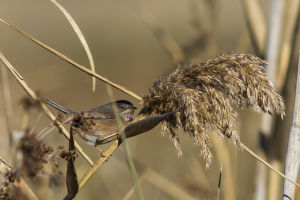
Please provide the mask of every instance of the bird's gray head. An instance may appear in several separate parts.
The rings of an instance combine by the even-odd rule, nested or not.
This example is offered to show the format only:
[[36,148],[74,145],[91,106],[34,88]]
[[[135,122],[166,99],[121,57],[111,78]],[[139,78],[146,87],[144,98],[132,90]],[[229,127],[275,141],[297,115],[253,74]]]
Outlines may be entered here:
[[126,100],[119,100],[112,103],[108,103],[97,107],[92,109],[87,112],[88,114],[92,114],[93,118],[98,119],[96,118],[107,119],[115,120],[115,115],[113,109],[113,103],[117,106],[119,114],[123,122],[128,122],[133,120],[134,109],[135,111],[136,107],[134,107],[132,103]]
[[119,111],[121,117],[123,121],[128,122],[133,120],[133,114],[135,109],[137,109],[132,103],[126,100],[119,100],[114,103],[116,104]]

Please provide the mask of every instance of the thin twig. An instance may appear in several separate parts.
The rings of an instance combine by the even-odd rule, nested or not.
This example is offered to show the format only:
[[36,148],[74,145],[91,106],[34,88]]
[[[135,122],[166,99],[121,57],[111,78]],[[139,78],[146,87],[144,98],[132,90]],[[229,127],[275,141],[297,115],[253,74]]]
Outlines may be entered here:
[[[118,127],[120,132],[125,154],[126,159],[129,167],[130,173],[132,176],[135,187],[136,193],[139,200],[143,200],[143,194],[139,183],[138,176],[136,170],[131,154],[126,138],[124,131],[124,127],[121,120],[118,109],[115,103],[112,106]],[[115,102],[115,100],[112,89],[110,86],[105,87],[107,88],[108,95],[110,96],[112,102]]]
[[[95,66],[92,54],[83,34],[79,27],[72,16],[70,14],[64,7],[55,0],[50,0],[54,5],[58,7],[58,8],[64,15],[68,21],[78,37],[86,53],[90,64],[91,69],[95,74]],[[96,84],[96,80],[95,77],[92,77],[92,89],[95,93]]]
[[34,131],[36,127],[37,126],[40,119],[42,115],[42,113],[39,113],[39,114],[34,123],[30,131],[30,133],[31,135]]
[[[19,83],[28,94],[30,96],[35,100],[39,102],[41,106],[41,107],[47,116],[54,122],[57,127],[64,135],[66,137],[69,139],[70,134],[56,118],[52,113],[42,101],[40,101],[40,99],[36,94],[27,84],[24,80],[24,79],[17,71],[9,62],[4,56],[1,52],[0,55],[0,59],[5,65],[13,75]],[[93,166],[93,162],[92,161],[89,157],[83,150],[79,145],[78,143],[74,143],[76,148],[85,159],[89,162],[91,166]]]
[[82,71],[102,81],[131,96],[135,98],[140,101],[142,101],[142,98],[138,95],[122,86],[113,82],[106,78],[98,74],[93,72],[93,71],[88,69],[82,65],[79,64],[74,61],[68,57],[50,47],[36,39],[22,30],[1,17],[0,16],[0,21],[7,25],[22,35],[48,51],[52,53],[62,59],[81,70]]
[[[53,126],[44,128],[41,132],[37,134],[37,136],[38,140],[42,140],[46,135],[53,131],[56,127],[54,124]],[[73,117],[70,117],[68,118],[61,123],[64,124],[65,124],[73,120]]]
[[103,157],[100,158],[85,174],[81,179],[79,183],[79,190],[81,189],[90,178],[102,165],[105,161],[107,161],[114,151],[117,149],[118,145],[118,141],[114,141],[110,147],[102,153]]
[[285,175],[281,172],[276,169],[271,165],[267,162],[261,158],[245,145],[242,143],[240,143],[240,147],[248,153],[266,166],[273,171],[282,177],[286,180],[294,184],[299,187],[300,187],[300,184],[294,181]]

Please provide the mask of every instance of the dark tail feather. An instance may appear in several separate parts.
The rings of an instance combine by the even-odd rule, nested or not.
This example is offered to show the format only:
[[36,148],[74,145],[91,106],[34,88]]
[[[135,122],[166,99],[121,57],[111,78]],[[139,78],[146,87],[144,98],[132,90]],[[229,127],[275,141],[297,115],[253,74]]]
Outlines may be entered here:
[[77,114],[77,113],[66,108],[50,100],[43,98],[41,99],[46,103],[50,105],[56,109],[66,114]]

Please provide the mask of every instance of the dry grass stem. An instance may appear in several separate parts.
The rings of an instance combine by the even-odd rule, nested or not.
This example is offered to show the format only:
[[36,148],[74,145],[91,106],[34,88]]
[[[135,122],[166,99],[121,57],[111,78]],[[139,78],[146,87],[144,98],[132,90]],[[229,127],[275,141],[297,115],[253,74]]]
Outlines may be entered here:
[[93,72],[93,71],[88,69],[82,65],[79,64],[74,61],[68,57],[50,47],[36,39],[22,30],[1,17],[0,16],[0,21],[7,25],[22,35],[45,49],[50,52],[69,63],[82,71],[104,82],[121,91],[135,98],[140,101],[142,101],[142,98],[138,95],[122,86],[113,82],[106,78],[98,74]]
[[[59,131],[63,133],[65,137],[69,139],[70,134],[68,132],[63,126],[56,118],[46,106],[40,99],[36,94],[27,84],[24,80],[24,79],[9,62],[3,55],[3,54],[0,53],[0,58],[1,60],[13,75],[15,78],[27,93],[36,101],[40,104],[42,109],[45,113],[55,124],[59,130]],[[89,157],[78,144],[79,143],[75,143],[75,146],[76,148],[84,158],[88,161],[91,166],[93,166],[93,162],[92,161]]]
[[[266,59],[270,66],[266,69],[269,79],[276,85],[276,78],[280,53],[280,48],[281,42],[283,11],[284,1],[280,0],[275,0],[270,3],[269,24],[266,51]],[[273,120],[267,116],[263,116],[261,123],[261,129],[262,133],[266,138],[271,137],[272,122]],[[257,187],[260,186],[264,187],[256,190],[259,191],[263,191],[264,194],[267,194],[267,190],[266,185],[267,181],[262,179],[267,177],[267,173],[266,175],[262,174],[257,174],[263,178],[261,178],[262,184],[256,184]],[[273,181],[273,185],[279,185],[279,182],[275,183]],[[266,172],[264,169],[259,172]],[[264,199],[267,197],[263,196],[261,197]],[[269,175],[269,183],[271,177]],[[280,179],[275,179],[278,180]]]
[[[70,14],[64,7],[55,0],[50,0],[64,15],[68,21],[78,37],[86,53],[90,64],[91,69],[95,74],[95,66],[92,54],[83,34],[79,27],[72,16]],[[96,78],[94,77],[92,77],[92,89],[95,93],[96,83]]]
[[9,86],[7,70],[5,67],[1,67],[2,82],[3,96],[3,101],[5,109],[5,116],[4,118],[6,125],[7,132],[9,140],[9,145],[7,150],[8,150],[7,154],[10,155],[10,161],[11,163],[15,163],[15,150],[14,146],[13,133],[12,129],[11,124],[13,117],[13,109],[11,101],[11,95]]
[[[143,181],[147,181],[159,189],[159,190],[164,192],[174,199],[195,199],[190,193],[185,191],[184,189],[179,187],[178,184],[166,179],[164,176],[153,169],[145,166],[145,165],[136,160],[135,161],[140,168],[142,168],[143,173],[139,176],[139,184]],[[123,200],[127,200],[132,199],[132,196],[134,192],[134,187],[132,187],[124,197]],[[191,168],[191,172],[202,170],[202,166],[200,165],[198,160],[195,159],[194,162],[197,166],[192,169]],[[209,181],[205,178],[204,180],[201,179],[206,175],[200,177],[201,181],[200,186],[203,181],[205,181],[205,182]],[[193,178],[199,178],[199,173],[194,173],[195,177]],[[205,188],[209,188],[208,184]],[[161,188],[160,185],[165,185]]]
[[173,198],[171,199],[183,200],[181,199],[188,200],[193,200],[200,199],[192,196],[188,193],[181,189],[175,184],[165,178],[151,169],[150,168],[145,172],[144,177],[144,179],[148,181],[148,182],[152,184],[157,188],[163,191],[171,197]]
[[268,38],[267,45],[266,58],[269,63],[270,67],[266,70],[269,76],[270,79],[274,84],[276,80],[276,75],[279,58],[280,54],[281,36],[283,12],[284,1],[280,0],[276,0],[271,2],[271,7],[269,19],[270,19],[269,24]]
[[[22,179],[21,177],[19,181],[14,181],[14,185],[22,192],[23,197],[29,200],[38,200],[37,196],[34,193],[28,185],[23,178]],[[11,166],[4,160],[0,157],[0,172],[1,174],[5,174],[10,171],[12,170]],[[3,190],[3,188],[0,189]]]
[[114,151],[117,149],[118,145],[118,141],[114,141],[110,147],[102,153],[103,155],[103,157],[99,157],[101,158],[94,164],[90,170],[85,173],[85,174],[81,179],[79,183],[79,191],[91,177],[102,165],[105,161],[107,161]]
[[203,169],[203,168],[197,157],[192,157],[192,159],[189,163],[189,170],[191,174],[191,175],[196,182],[196,183],[199,187],[206,188],[206,189],[210,188],[209,180],[206,173],[207,173],[205,169]]
[[213,131],[217,133],[221,136],[225,135],[230,138],[233,143],[239,143],[239,135],[236,130],[237,112],[236,108],[252,108],[256,111],[260,111],[271,114],[273,110],[278,113],[283,117],[285,107],[281,96],[275,91],[264,70],[266,63],[261,59],[252,55],[240,54],[227,54],[211,59],[196,65],[189,65],[178,67],[178,69],[167,77],[154,82],[154,83],[148,94],[143,97],[143,102],[144,106],[140,113],[145,115],[160,114],[177,111],[176,117],[168,118],[162,125],[162,134],[170,137],[173,141],[178,151],[179,156],[183,154],[179,143],[179,139],[174,130],[176,128],[181,128],[193,138],[195,144],[201,146],[201,155],[205,158],[207,167],[211,164],[212,155],[209,149],[210,144],[209,137],[209,132]]
[[219,163],[222,163],[222,171],[225,171],[222,175],[223,189],[224,193],[223,194],[224,199],[236,200],[235,199],[236,189],[236,185],[234,184],[235,180],[233,169],[232,159],[230,153],[229,149],[226,146],[223,141],[221,141],[217,135],[213,134],[212,136],[211,134],[211,139],[213,147],[215,150],[215,154]]
[[292,0],[288,1],[285,1],[285,15],[282,34],[282,40],[279,64],[279,67],[277,72],[276,83],[277,88],[282,88],[284,83],[286,79],[287,72],[292,59],[293,53],[295,49],[296,44],[297,44],[296,40],[299,27],[300,13],[300,4],[299,0]]
[[[127,193],[122,200],[128,200],[132,199],[132,197],[135,191],[135,186],[133,186]],[[144,176],[147,172],[147,169],[143,174],[139,176],[139,181],[138,179],[139,184],[140,186],[143,180],[144,180]]]
[[265,20],[258,1],[256,0],[241,0],[241,2],[243,6],[245,16],[247,25],[254,49],[256,52],[256,54],[261,56],[264,55],[265,49],[267,32],[267,28]]
[[[276,85],[276,73],[278,65],[279,51],[280,38],[281,26],[281,17],[280,6],[279,4],[281,0],[275,1],[270,2],[271,7],[271,11],[269,15],[269,30],[267,34],[267,44],[265,54],[266,58],[269,63],[269,67],[266,70],[268,76],[272,82]],[[257,177],[255,187],[255,196],[259,199],[266,199],[267,191],[267,187],[266,185],[268,176],[267,175],[267,171],[265,170],[257,162]],[[272,133],[272,129],[273,119],[265,114],[260,121],[260,134],[266,138],[270,138]],[[266,150],[261,147],[260,146],[258,154],[265,157],[264,155]],[[277,183],[273,183],[274,185]]]
[[[296,88],[294,106],[293,115],[292,126],[290,130],[289,138],[288,143],[285,164],[285,174],[289,177],[294,181],[296,181],[299,175],[299,166],[300,162],[299,158],[300,156],[300,120],[299,116],[300,112],[300,53],[299,51],[298,60],[297,79],[296,84]],[[286,181],[284,181],[284,194],[288,196],[293,199],[295,194],[295,186],[292,184]]]
[[155,18],[155,16],[142,6],[137,6],[137,4],[136,3],[137,8],[133,11],[139,13],[139,16],[137,16],[150,30],[153,34],[157,41],[161,46],[169,55],[172,59],[175,64],[183,62],[185,59],[185,54],[183,50],[173,37],[169,34],[164,29],[158,22]]
[[9,135],[11,132],[11,128],[9,122],[10,119],[12,119],[13,113],[13,111],[11,102],[11,96],[8,81],[7,71],[6,68],[2,67],[1,69],[2,79],[2,85],[4,100],[5,108],[5,112],[7,123],[7,127]]
[[30,131],[30,134],[34,134],[33,133],[39,122],[42,116],[42,112],[41,114],[40,112],[34,123]]
[[[258,162],[257,162],[255,167],[255,188],[254,199],[266,199],[267,191],[266,185],[268,170],[262,163]],[[259,151],[256,151],[257,156],[258,156],[264,160],[266,160],[266,156],[265,153],[261,150],[257,150]]]
[[22,193],[22,197],[25,199],[32,200],[38,200],[37,196],[35,194],[31,189],[23,178],[21,178],[20,181],[15,183],[15,186],[20,189]]
[[250,45],[250,39],[248,35],[246,28],[241,34],[239,39],[234,49],[234,52],[246,52]]
[[[137,197],[139,200],[143,200],[143,194],[140,186],[138,177],[137,173],[132,157],[129,147],[126,140],[126,134],[125,136],[124,126],[121,120],[118,109],[115,103],[112,106],[116,120],[118,126],[122,141],[124,149],[125,156],[127,161],[130,172],[131,175],[135,186],[135,190],[137,195]],[[115,99],[113,93],[112,87],[107,85],[106,87],[107,91],[108,94],[111,100],[111,102],[115,102]]]
[[[37,135],[37,137],[40,141],[41,140],[47,135],[51,132],[56,129],[56,126],[51,124],[49,127],[46,127],[40,131]],[[65,124],[72,121],[73,119],[73,115],[72,117],[68,117],[67,119],[60,123]]]
[[290,182],[299,187],[300,187],[300,184],[299,184],[291,179],[291,178],[288,177],[278,170],[276,169],[271,165],[270,164],[259,157],[251,150],[248,147],[242,143],[240,143],[240,147],[252,156],[256,158],[256,159],[262,163],[270,169],[285,179],[285,180]]
[[149,13],[143,17],[145,24],[148,25],[148,26],[159,43],[166,51],[172,58],[175,64],[180,63],[185,60],[185,55],[182,49],[179,45],[173,38],[172,36],[165,31],[162,27],[157,24],[153,16],[152,17]]
[[[272,171],[269,171],[269,178],[268,195],[268,199],[271,200],[275,199],[281,195],[281,191],[280,189],[282,186],[282,181],[281,177],[277,175],[277,174]],[[272,166],[277,169],[282,169],[282,165],[279,160],[273,160],[270,162],[271,166]]]

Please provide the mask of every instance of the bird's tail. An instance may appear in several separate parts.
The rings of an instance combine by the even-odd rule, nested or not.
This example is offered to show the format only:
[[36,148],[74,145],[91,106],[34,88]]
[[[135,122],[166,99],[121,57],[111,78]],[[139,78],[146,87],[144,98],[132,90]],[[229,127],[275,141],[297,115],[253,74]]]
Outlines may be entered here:
[[50,105],[56,109],[66,114],[79,114],[66,108],[50,100],[43,98],[41,99],[46,103]]

